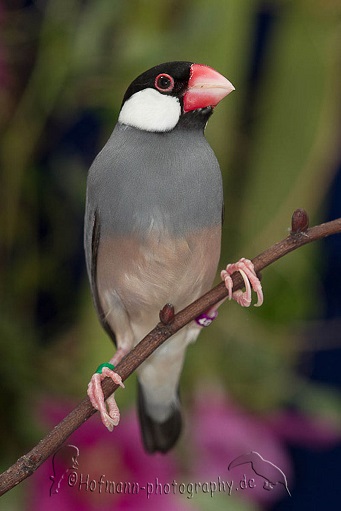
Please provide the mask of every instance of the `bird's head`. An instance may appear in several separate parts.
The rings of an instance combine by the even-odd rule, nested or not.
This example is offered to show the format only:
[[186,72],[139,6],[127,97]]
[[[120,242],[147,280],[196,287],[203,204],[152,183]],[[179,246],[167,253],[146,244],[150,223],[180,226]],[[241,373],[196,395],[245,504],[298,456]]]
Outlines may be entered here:
[[180,119],[198,114],[202,117],[204,126],[214,107],[227,95],[234,90],[233,86],[226,78],[209,66],[189,62],[177,61],[158,65],[139,75],[129,86],[124,96],[119,118],[120,123],[150,132],[165,132],[170,131],[178,124]]

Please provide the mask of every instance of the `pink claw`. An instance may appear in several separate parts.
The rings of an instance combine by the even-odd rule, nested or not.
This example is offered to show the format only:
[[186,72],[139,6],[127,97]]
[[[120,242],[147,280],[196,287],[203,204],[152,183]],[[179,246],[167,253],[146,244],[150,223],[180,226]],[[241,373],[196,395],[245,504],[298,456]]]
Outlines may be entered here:
[[108,367],[104,367],[101,374],[95,373],[92,377],[88,385],[87,393],[93,407],[100,412],[102,422],[106,426],[109,431],[112,431],[114,427],[118,425],[120,418],[120,413],[113,394],[109,397],[105,403],[101,382],[107,377],[111,378],[114,383],[119,385],[124,389],[124,385],[120,376]]
[[[237,263],[227,265],[226,269],[221,271],[221,277],[228,291],[228,297],[230,301],[232,298],[238,302],[237,303],[244,307],[250,306],[251,302],[251,287],[257,295],[257,302],[255,306],[260,307],[263,302],[263,295],[261,283],[256,274],[253,263],[249,260],[242,257]],[[240,290],[233,292],[233,282],[231,276],[235,271],[239,271],[244,281],[245,289],[244,293]]]

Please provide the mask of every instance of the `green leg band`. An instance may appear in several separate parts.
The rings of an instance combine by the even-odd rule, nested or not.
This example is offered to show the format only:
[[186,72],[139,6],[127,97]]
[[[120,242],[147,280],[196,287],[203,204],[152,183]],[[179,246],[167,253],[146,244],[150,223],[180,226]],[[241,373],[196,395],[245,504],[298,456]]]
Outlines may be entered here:
[[95,373],[102,374],[102,371],[104,367],[108,367],[109,369],[114,370],[115,368],[115,366],[113,364],[109,363],[104,363],[100,364],[95,372]]

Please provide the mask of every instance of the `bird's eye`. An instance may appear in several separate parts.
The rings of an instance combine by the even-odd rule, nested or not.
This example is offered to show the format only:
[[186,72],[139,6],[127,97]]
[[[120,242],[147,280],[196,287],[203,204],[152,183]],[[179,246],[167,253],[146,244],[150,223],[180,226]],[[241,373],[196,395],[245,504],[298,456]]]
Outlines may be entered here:
[[170,75],[166,74],[163,73],[158,75],[155,80],[155,85],[156,89],[162,92],[169,92],[173,90],[174,86],[174,80]]

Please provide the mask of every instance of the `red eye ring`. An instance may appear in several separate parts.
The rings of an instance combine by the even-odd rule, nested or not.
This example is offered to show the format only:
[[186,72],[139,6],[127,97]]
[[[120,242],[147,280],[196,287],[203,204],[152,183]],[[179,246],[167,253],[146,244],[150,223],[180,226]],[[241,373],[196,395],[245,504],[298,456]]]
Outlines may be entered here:
[[173,90],[174,86],[174,79],[169,75],[165,73],[160,73],[155,79],[155,88],[161,92],[169,92]]

